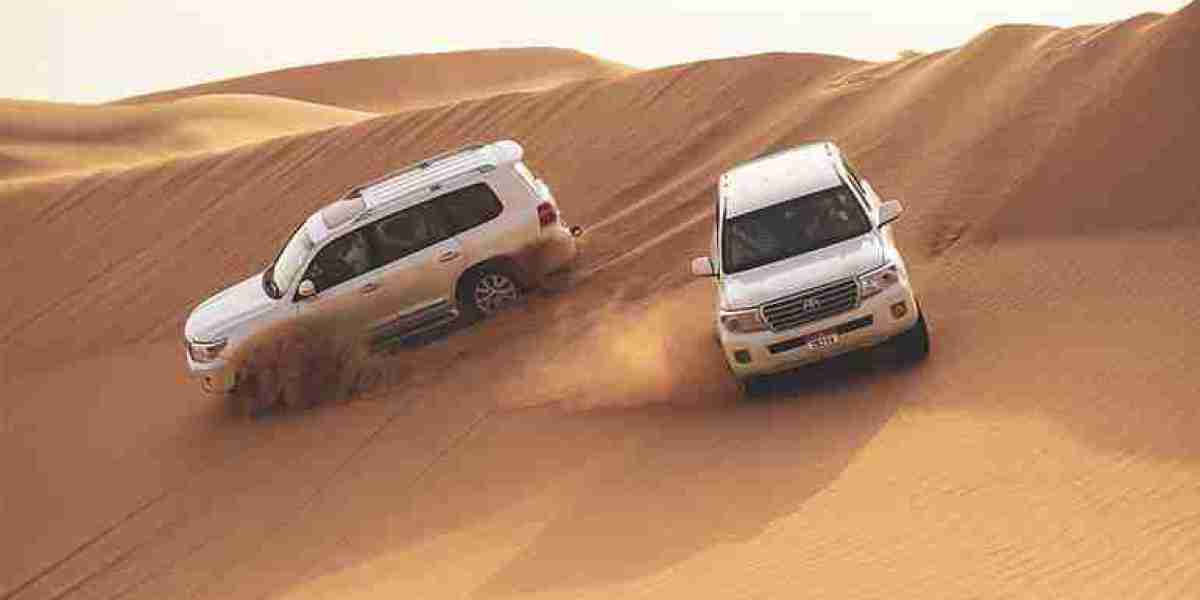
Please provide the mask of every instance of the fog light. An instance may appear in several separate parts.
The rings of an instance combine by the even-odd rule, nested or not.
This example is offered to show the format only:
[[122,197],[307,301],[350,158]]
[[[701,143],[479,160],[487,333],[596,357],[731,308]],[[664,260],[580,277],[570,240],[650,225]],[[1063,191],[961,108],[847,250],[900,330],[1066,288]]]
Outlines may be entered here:
[[908,310],[905,302],[901,301],[890,306],[891,313],[895,319],[899,319],[903,317],[907,314]]
[[736,361],[740,364],[747,364],[751,362],[751,357],[750,353],[746,350],[736,350],[734,353],[734,357]]

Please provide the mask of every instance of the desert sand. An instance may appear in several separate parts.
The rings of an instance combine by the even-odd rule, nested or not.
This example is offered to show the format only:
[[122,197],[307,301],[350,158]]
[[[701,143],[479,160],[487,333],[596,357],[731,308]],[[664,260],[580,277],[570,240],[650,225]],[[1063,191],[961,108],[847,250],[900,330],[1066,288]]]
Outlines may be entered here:
[[229,149],[240,145],[300,132],[317,130],[351,123],[375,116],[369,113],[271,96],[229,93],[198,96],[132,106],[63,104],[46,102],[0,100],[0,181],[40,178],[107,169],[125,169],[134,165],[159,162],[185,156]]
[[[219,111],[171,114],[173,128],[220,118],[197,152],[167,156],[98,111],[94,136],[53,132],[21,142],[29,167],[6,166],[0,185],[0,418],[0,598],[836,598],[1200,598],[1200,277],[1200,77],[1200,3],[1178,12],[1068,29],[1010,25],[986,31],[961,48],[880,64],[820,55],[772,54],[641,71],[614,68],[530,88],[492,87],[520,72],[521,55],[497,54],[510,70],[422,67],[430,56],[396,60],[396,78],[428,85],[428,103],[378,86],[379,76],[331,65],[248,78],[247,88],[213,83],[184,94],[203,104],[207,93],[254,94],[254,102],[218,98]],[[308,410],[238,420],[186,378],[180,340],[183,320],[198,300],[263,267],[298,221],[350,185],[452,146],[506,136],[524,143],[529,163],[552,185],[566,218],[587,228],[581,263],[568,290],[537,295],[495,320],[384,359],[385,378],[370,391]],[[718,173],[762,152],[820,138],[836,139],[885,198],[901,199],[908,210],[895,228],[932,327],[934,349],[926,363],[901,369],[871,352],[781,377],[764,398],[738,402],[711,337],[712,283],[688,275],[688,258],[706,253]],[[298,129],[276,138],[251,115],[271,95],[299,101]],[[5,104],[0,145],[9,149],[14,121],[47,132],[62,107],[21,106],[51,124],[30,125]],[[361,96],[336,101],[316,94],[362,77]]]

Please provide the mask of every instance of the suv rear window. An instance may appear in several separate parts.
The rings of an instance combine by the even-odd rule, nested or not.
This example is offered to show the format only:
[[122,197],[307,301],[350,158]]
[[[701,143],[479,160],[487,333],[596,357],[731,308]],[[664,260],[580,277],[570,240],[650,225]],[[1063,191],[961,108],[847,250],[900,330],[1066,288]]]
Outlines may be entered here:
[[449,193],[437,199],[433,202],[440,205],[447,215],[452,235],[457,234],[475,227],[493,219],[501,214],[503,207],[495,194],[486,183],[477,183]]

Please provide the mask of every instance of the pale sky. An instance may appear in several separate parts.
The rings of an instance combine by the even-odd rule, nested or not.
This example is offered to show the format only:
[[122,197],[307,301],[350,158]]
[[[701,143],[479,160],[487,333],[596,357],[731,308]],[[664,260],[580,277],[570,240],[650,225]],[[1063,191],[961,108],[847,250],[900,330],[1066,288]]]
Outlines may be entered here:
[[14,0],[2,10],[6,26],[0,48],[0,97],[77,102],[95,102],[287,67],[352,58],[497,47],[550,46],[573,48],[641,68],[772,51],[829,53],[871,60],[891,59],[904,49],[928,51],[960,45],[987,27],[1002,23],[1035,23],[1061,26],[1112,21],[1144,12],[1173,12],[1187,4],[1187,0],[612,0],[585,3],[568,0],[449,1],[411,0],[291,0]]

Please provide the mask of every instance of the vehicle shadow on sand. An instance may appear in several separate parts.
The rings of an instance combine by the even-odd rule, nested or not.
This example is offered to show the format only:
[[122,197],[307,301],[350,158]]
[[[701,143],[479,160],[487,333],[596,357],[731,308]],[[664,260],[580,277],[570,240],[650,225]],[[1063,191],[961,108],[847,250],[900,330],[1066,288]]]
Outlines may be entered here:
[[590,424],[620,431],[619,442],[597,451],[570,497],[562,501],[560,514],[548,522],[538,535],[477,591],[479,596],[493,597],[614,584],[655,574],[717,545],[748,541],[762,534],[777,520],[803,517],[804,505],[838,479],[863,446],[879,433],[915,386],[911,367],[883,360],[874,352],[852,354],[770,378],[759,396],[710,408],[685,410],[652,409],[632,414],[586,417]]
[[[454,585],[470,586],[457,592],[480,597],[513,596],[537,592],[567,592],[637,580],[662,572],[720,545],[754,540],[781,519],[806,518],[805,505],[835,482],[917,388],[919,368],[896,366],[869,354],[853,354],[772,378],[765,393],[747,402],[727,392],[699,403],[682,397],[694,392],[681,387],[671,402],[640,406],[569,411],[550,405],[493,413],[423,475],[418,485],[398,498],[394,489],[395,449],[418,423],[398,423],[357,464],[353,490],[331,490],[319,513],[353,515],[362,526],[338,530],[311,550],[314,557],[298,586],[313,591],[357,580],[359,573],[385,573],[397,589],[406,589],[402,581],[463,569],[455,557],[464,539],[480,532],[503,530],[514,554],[480,569],[493,574],[484,581],[462,581],[439,589],[451,596]],[[315,557],[335,553],[337,561]],[[453,387],[472,388],[466,381]]]

